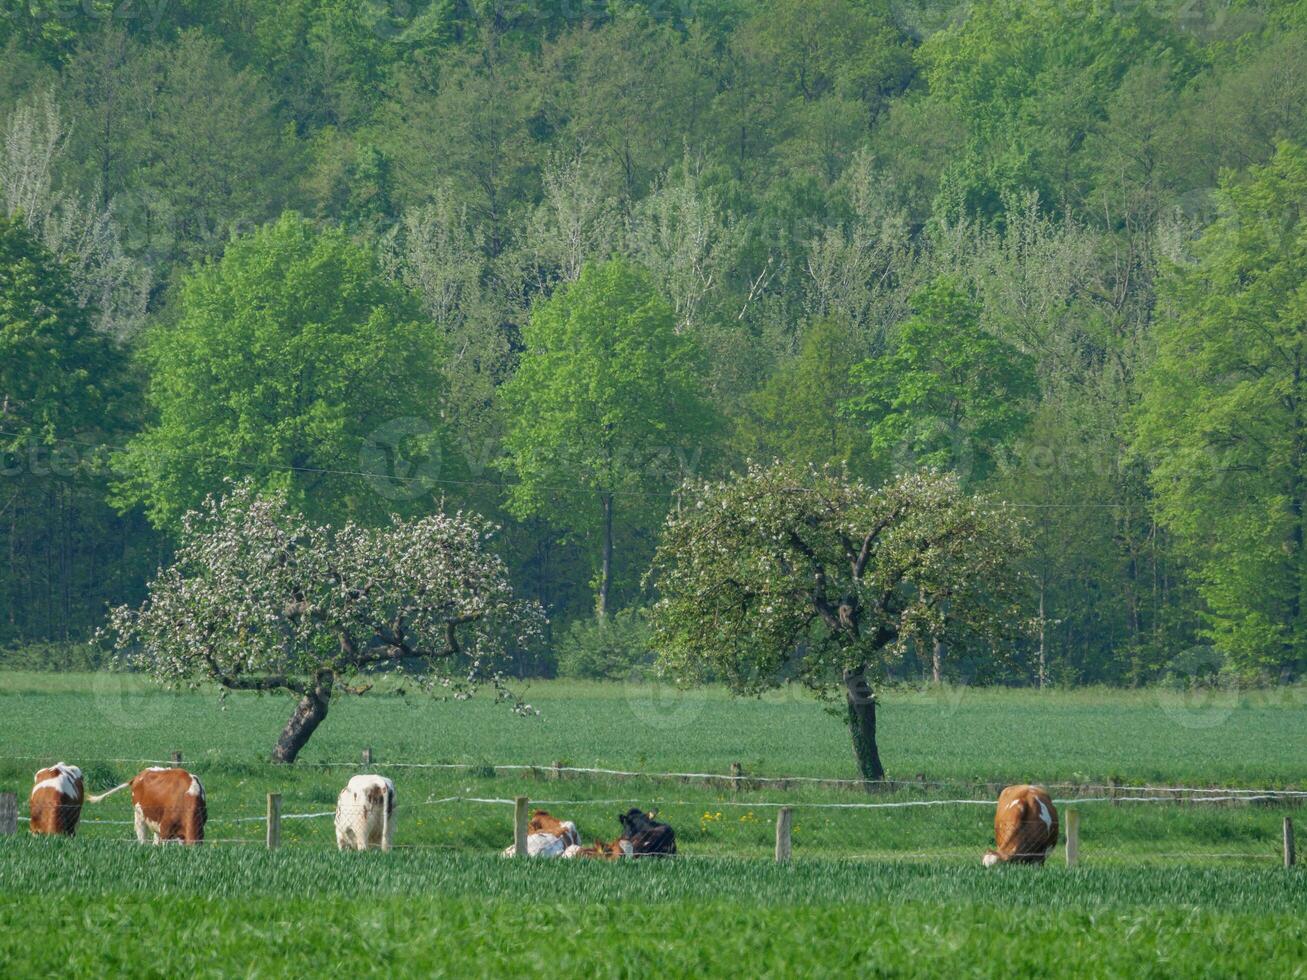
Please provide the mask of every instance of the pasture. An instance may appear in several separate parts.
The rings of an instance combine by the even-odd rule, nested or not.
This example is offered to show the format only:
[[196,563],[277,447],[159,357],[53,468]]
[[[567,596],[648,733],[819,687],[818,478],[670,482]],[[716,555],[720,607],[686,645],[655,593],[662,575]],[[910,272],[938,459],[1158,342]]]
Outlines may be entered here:
[[[392,692],[338,703],[295,767],[274,767],[263,760],[291,705],[284,698],[164,692],[137,678],[108,675],[0,674],[0,786],[25,796],[37,765],[60,759],[83,766],[95,792],[176,750],[207,785],[210,845],[195,851],[130,844],[130,806],[122,795],[88,808],[76,841],[0,840],[0,973],[34,975],[106,963],[126,972],[270,973],[323,969],[323,949],[331,948],[330,971],[523,972],[725,974],[747,960],[757,973],[975,973],[996,962],[1047,975],[1231,975],[1255,963],[1260,974],[1293,975],[1307,959],[1300,923],[1307,901],[1303,874],[1279,867],[1279,825],[1302,810],[1281,800],[1253,803],[1083,803],[1080,868],[1066,869],[1060,853],[1046,869],[981,869],[978,858],[992,835],[993,806],[955,803],[862,809],[862,805],[981,799],[987,782],[1036,780],[1063,786],[1052,795],[1094,798],[1103,783],[1307,789],[1307,701],[1298,688],[1184,699],[1169,691],[1007,691],[957,688],[888,692],[882,700],[882,750],[892,778],[928,781],[876,793],[810,783],[741,785],[575,773],[554,779],[551,764],[626,770],[725,773],[738,761],[748,775],[852,778],[854,770],[844,725],[808,697],[794,692],[743,702],[714,689],[682,693],[645,685],[536,683],[526,692],[541,716],[521,719],[486,700],[450,704]],[[585,841],[616,836],[616,813],[630,803],[655,808],[676,828],[683,860],[629,864],[512,862],[493,855],[511,841],[511,805],[522,794],[576,821]],[[286,815],[327,814],[367,745],[398,788],[395,853],[335,854],[330,816],[283,820],[280,852],[261,847],[266,793],[280,792]],[[793,865],[770,862],[776,806],[796,803]],[[449,769],[390,766],[402,762],[460,765]],[[40,945],[22,940],[32,930],[57,939]]]

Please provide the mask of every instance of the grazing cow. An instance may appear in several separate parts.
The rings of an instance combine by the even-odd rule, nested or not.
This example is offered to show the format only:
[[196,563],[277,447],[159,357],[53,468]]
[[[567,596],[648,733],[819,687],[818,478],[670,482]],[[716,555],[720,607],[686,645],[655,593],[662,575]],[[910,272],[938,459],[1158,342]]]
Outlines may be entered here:
[[174,840],[189,844],[203,843],[207,811],[205,792],[199,778],[183,769],[156,767],[149,767],[131,780],[99,795],[88,798],[88,802],[96,803],[127,787],[131,787],[135,821],[135,830],[139,842],[145,843],[152,832],[154,844]]
[[34,777],[34,785],[29,798],[30,830],[34,834],[74,836],[80,819],[84,796],[83,774],[79,768],[60,762],[53,766],[39,770]]
[[655,819],[657,811],[645,813],[638,809],[633,808],[618,816],[624,831],[617,843],[627,856],[635,857],[650,856],[672,856],[676,854],[675,834],[670,826]]
[[1022,863],[1042,865],[1057,844],[1059,829],[1057,812],[1046,790],[1041,787],[1029,785],[1014,785],[1004,789],[999,798],[995,819],[995,839],[997,847],[986,851],[983,860],[984,867],[991,867],[999,863]]
[[[527,857],[566,857],[568,850],[580,847],[580,838],[575,825],[572,821],[562,821],[543,810],[535,810],[528,823]],[[503,851],[503,856],[510,857],[517,855],[515,842]]]
[[371,847],[380,847],[384,852],[391,849],[395,825],[395,787],[390,779],[377,775],[361,775],[352,777],[338,798],[335,817],[336,838],[339,850],[365,850]]

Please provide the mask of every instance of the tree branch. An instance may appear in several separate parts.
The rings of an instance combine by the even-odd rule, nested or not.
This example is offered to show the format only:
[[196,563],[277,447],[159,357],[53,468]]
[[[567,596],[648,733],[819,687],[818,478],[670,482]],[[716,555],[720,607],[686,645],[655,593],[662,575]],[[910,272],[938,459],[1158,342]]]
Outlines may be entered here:
[[259,677],[244,677],[232,676],[221,669],[212,655],[205,653],[204,658],[210,669],[213,679],[222,686],[230,690],[243,690],[268,691],[285,689],[302,696],[308,691],[304,684],[286,675],[267,675]]

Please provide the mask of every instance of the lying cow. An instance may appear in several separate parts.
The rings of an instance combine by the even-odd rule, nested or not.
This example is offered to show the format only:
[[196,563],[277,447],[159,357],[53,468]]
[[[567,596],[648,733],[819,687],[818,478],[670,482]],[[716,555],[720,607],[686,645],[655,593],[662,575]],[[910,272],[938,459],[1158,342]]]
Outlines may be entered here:
[[[572,821],[562,821],[543,810],[535,810],[527,825],[527,857],[560,857],[577,856],[576,852],[570,855],[567,851],[580,848],[580,838],[575,825]],[[516,842],[503,850],[503,856],[510,857],[517,855]]]
[[675,834],[670,826],[655,819],[656,811],[646,814],[635,807],[618,816],[623,828],[623,834],[617,843],[626,855],[631,857],[654,856],[672,856],[676,854]]
[[141,772],[131,780],[99,795],[88,798],[88,802],[96,803],[127,787],[131,787],[135,821],[135,831],[139,842],[145,843],[152,832],[154,844],[174,840],[189,844],[203,843],[207,811],[205,792],[199,778],[183,769],[152,767]]
[[614,840],[611,844],[597,839],[593,845],[586,847],[579,845],[573,845],[568,847],[562,856],[568,859],[592,859],[615,860],[628,855],[629,841]]
[[996,849],[987,850],[983,858],[984,867],[991,867],[999,863],[1022,863],[1042,865],[1057,844],[1059,829],[1057,812],[1046,790],[1041,787],[1029,785],[1016,785],[1005,788],[999,797],[995,819],[995,833]]
[[34,775],[34,785],[29,798],[30,830],[34,834],[74,836],[80,819],[84,796],[83,774],[78,767],[60,762],[51,767],[42,769]]
[[340,850],[365,850],[372,847],[380,847],[384,852],[391,849],[395,826],[395,787],[390,779],[377,775],[360,775],[352,777],[338,798],[335,816],[335,827],[337,843]]

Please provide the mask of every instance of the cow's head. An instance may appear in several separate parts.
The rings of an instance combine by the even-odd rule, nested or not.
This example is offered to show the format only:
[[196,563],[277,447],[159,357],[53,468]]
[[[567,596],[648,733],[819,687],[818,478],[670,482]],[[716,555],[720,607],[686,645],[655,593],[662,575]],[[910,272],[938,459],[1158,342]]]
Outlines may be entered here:
[[1001,859],[997,851],[993,849],[989,849],[985,851],[982,860],[983,867],[989,868],[999,863]]
[[650,824],[650,816],[637,808],[631,808],[623,814],[619,814],[618,819],[622,826],[626,836],[631,836],[649,828]]

